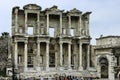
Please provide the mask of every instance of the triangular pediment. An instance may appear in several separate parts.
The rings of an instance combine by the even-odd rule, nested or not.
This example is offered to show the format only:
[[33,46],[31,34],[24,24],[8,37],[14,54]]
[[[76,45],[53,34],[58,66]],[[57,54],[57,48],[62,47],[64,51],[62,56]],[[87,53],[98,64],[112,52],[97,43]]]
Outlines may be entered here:
[[81,11],[75,8],[73,8],[73,9],[68,12],[70,13],[83,13]]
[[63,12],[65,10],[59,10],[57,6],[55,5],[54,5],[50,8],[46,8],[46,11],[58,12]]
[[36,10],[41,10],[41,7],[36,4],[28,4],[24,6],[23,9],[27,9]]

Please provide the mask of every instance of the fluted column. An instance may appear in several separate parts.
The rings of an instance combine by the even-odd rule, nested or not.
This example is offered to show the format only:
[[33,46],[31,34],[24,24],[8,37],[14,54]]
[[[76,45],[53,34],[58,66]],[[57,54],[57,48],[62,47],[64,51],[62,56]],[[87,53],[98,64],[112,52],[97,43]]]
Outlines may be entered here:
[[18,43],[16,42],[14,42],[14,48],[15,46],[14,55],[14,59],[15,61],[14,60],[16,70],[18,67]]
[[63,45],[62,47],[63,43],[60,43],[60,67],[64,66],[63,65],[63,47],[62,49]]
[[28,34],[27,25],[27,12],[25,10],[25,33]]
[[60,14],[60,36],[62,33],[62,14]]
[[70,34],[71,24],[71,16],[68,16],[68,21],[69,19],[68,26],[67,35],[72,35]]
[[79,70],[82,71],[83,70],[82,61],[82,43],[79,43]]
[[39,15],[41,14],[37,13],[37,33],[39,36],[40,30],[40,22],[39,24],[40,20]]
[[28,70],[27,69],[27,64],[28,60],[27,62],[28,58],[28,54],[27,49],[27,42],[28,44],[27,40],[25,43],[24,41],[24,71]]
[[46,70],[49,70],[49,42],[46,42]]
[[71,69],[71,43],[68,43],[68,69]]
[[46,31],[49,36],[49,14],[47,14],[47,27]]
[[40,68],[40,42],[37,42],[37,71],[38,71],[42,70]]

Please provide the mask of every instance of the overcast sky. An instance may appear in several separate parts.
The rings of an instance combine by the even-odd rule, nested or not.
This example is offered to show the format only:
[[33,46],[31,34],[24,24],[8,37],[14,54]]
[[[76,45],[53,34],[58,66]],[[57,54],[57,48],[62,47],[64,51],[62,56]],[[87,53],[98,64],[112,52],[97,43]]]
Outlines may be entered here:
[[16,6],[20,6],[21,9],[24,5],[25,5],[29,3],[32,3],[40,5],[42,8],[43,9],[51,7],[54,5],[57,5],[59,9],[63,10],[64,9],[65,11],[70,10],[74,8],[76,8],[83,12],[83,13],[87,11],[92,11],[92,13],[90,17],[90,34],[92,38],[91,44],[95,44],[95,38],[97,38],[102,34],[104,35],[102,36],[113,35],[120,35],[120,0],[4,0],[0,2],[0,33],[4,32],[8,32],[11,33],[11,15],[12,7]]

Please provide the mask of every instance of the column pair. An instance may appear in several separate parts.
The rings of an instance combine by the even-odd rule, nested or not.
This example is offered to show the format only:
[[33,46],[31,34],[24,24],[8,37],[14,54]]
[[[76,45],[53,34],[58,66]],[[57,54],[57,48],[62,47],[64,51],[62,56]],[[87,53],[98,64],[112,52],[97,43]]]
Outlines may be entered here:
[[[68,43],[68,70],[71,70],[71,43]],[[63,44],[64,43],[60,42],[60,69],[64,68],[63,67]]]

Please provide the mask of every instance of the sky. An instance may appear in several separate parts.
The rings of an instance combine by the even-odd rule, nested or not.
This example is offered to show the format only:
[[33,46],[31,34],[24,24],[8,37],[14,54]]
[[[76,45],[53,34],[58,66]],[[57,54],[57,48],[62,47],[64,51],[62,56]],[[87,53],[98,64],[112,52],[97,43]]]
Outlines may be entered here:
[[12,12],[12,8],[15,6],[20,6],[21,10],[22,9],[24,5],[31,3],[36,4],[42,7],[42,11],[43,10],[46,8],[52,7],[53,5],[57,5],[59,9],[67,11],[73,9],[73,8],[77,8],[78,9],[84,13],[87,11],[91,11],[93,13],[90,16],[90,34],[92,38],[91,43],[91,44],[95,44],[96,42],[96,40],[95,39],[100,37],[100,35],[106,36],[111,35],[116,35],[120,36],[120,0],[5,0],[0,2],[0,33],[5,32],[9,32],[11,35],[11,20],[12,20],[11,16]]

